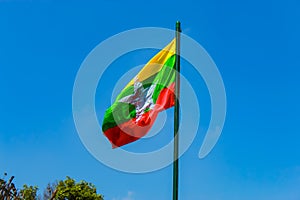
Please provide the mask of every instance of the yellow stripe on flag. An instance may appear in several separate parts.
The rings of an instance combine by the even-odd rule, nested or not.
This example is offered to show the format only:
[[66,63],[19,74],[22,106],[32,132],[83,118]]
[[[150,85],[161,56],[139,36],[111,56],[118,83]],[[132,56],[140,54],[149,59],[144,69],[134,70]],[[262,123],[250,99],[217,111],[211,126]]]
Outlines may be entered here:
[[[170,57],[176,53],[175,49],[176,47],[176,42],[175,37],[169,44],[152,58],[143,68],[136,76],[140,82],[141,82],[154,75],[160,71],[164,64]],[[133,78],[127,85],[124,89],[134,84],[134,79],[136,78]]]

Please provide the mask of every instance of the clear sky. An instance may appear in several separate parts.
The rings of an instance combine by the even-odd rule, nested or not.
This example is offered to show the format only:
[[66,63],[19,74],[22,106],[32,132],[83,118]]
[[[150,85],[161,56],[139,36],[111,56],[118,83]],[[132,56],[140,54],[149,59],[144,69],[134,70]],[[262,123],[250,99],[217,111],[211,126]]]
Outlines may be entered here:
[[[155,172],[144,174],[130,174],[116,171],[98,162],[85,148],[81,142],[74,125],[72,114],[72,90],[77,71],[87,54],[102,41],[119,32],[134,28],[151,26],[169,28],[173,29],[176,20],[181,20],[183,32],[193,38],[201,44],[215,61],[223,78],[227,96],[227,114],[224,129],[219,141],[211,153],[203,160],[198,159],[198,151],[204,137],[201,133],[201,129],[206,129],[209,118],[208,94],[199,77],[187,69],[183,71],[191,82],[200,82],[194,85],[204,103],[201,107],[201,115],[200,130],[193,144],[180,160],[180,199],[196,200],[201,199],[220,200],[266,200],[300,200],[300,168],[300,84],[299,37],[300,33],[299,20],[299,4],[296,0],[278,1],[261,1],[257,0],[245,1],[230,0],[192,1],[149,1],[93,0],[89,1],[15,0],[0,0],[0,172],[16,176],[15,182],[19,188],[24,184],[38,185],[42,189],[50,182],[63,179],[68,175],[78,180],[83,179],[96,185],[100,193],[104,195],[106,200],[157,200],[172,199],[172,170],[170,166]],[[155,51],[125,56],[118,61],[107,71],[106,78],[99,82],[108,89],[103,93],[98,89],[96,98],[105,99],[105,104],[96,104],[99,119],[101,123],[105,109],[109,106],[110,98],[115,81],[122,76],[121,72],[114,74],[114,66],[125,72],[149,59]],[[143,140],[129,145],[131,150],[143,151]]]

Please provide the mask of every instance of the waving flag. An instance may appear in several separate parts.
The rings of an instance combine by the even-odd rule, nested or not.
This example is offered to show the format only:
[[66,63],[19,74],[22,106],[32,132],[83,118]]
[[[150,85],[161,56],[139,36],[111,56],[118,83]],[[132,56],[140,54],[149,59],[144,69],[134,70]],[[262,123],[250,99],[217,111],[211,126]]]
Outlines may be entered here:
[[126,86],[117,97],[113,105],[106,110],[102,126],[102,131],[111,143],[113,148],[119,147],[137,140],[145,135],[151,128],[159,112],[174,106],[175,102],[174,90],[175,86],[175,74],[174,65],[175,67],[176,54],[175,50],[176,46],[176,40],[174,39],[167,46],[154,56],[132,80]]

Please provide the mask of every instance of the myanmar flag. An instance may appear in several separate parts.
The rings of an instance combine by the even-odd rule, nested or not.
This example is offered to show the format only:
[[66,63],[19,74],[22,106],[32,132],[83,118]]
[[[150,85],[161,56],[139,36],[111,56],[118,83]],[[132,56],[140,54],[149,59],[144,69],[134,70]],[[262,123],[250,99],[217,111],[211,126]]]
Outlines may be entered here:
[[175,69],[174,69],[176,57],[175,49],[176,47],[176,41],[174,38],[167,46],[154,56],[132,80],[126,86],[117,97],[113,105],[106,110],[102,126],[102,131],[111,143],[113,148],[119,147],[137,140],[145,135],[151,128],[159,112],[174,106],[175,102],[174,90],[175,86]]

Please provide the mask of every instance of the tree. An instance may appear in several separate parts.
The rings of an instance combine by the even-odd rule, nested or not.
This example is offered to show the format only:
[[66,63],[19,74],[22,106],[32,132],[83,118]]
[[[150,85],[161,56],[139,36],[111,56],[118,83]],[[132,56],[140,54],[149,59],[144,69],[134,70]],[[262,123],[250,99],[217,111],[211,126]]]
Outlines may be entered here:
[[4,178],[2,179],[0,179],[0,200],[4,200],[17,199],[18,197],[18,193],[16,188],[13,182],[14,176],[10,176],[12,177],[7,181],[6,182],[5,178],[7,175],[7,173],[4,173]]
[[[64,181],[60,181],[57,183],[52,184],[48,184],[48,185],[44,192],[43,197],[44,200],[103,200],[103,196],[97,193],[96,187],[92,183],[88,183],[84,181],[77,182],[76,184],[75,180],[67,176]],[[29,186],[25,184],[21,190],[17,190],[13,182],[14,176],[12,176],[7,182],[5,178],[7,176],[6,172],[3,179],[0,179],[0,200],[39,200],[43,198],[37,195],[38,187],[36,186]]]
[[19,195],[19,198],[26,200],[36,200],[38,199],[37,196],[38,187],[36,186],[27,186],[26,183],[20,191],[18,197]]
[[44,189],[43,198],[45,200],[49,200],[50,198],[50,200],[54,199],[54,197],[56,194],[56,189],[57,183],[51,183],[53,184],[48,183],[48,184],[45,190]]
[[11,176],[6,182],[6,179],[7,173],[4,173],[4,178],[2,179],[0,179],[0,200],[37,200],[37,193],[38,187],[36,186],[30,186],[24,185],[22,189],[19,191],[18,191],[13,182],[14,178],[14,176]]
[[82,181],[76,183],[75,180],[70,178],[71,177],[66,177],[66,180],[62,181],[59,181],[59,182],[56,188],[56,193],[54,197],[55,200],[82,200],[80,199],[89,200],[103,200],[103,196],[97,193],[95,186],[93,184]]

